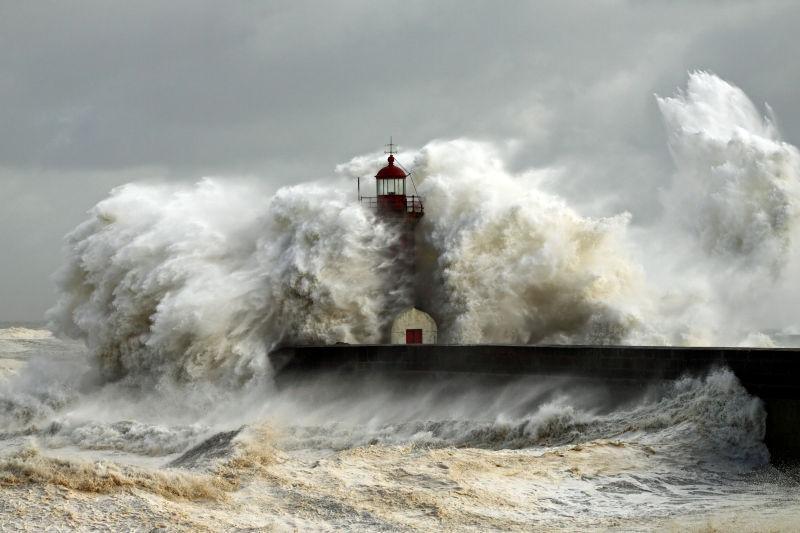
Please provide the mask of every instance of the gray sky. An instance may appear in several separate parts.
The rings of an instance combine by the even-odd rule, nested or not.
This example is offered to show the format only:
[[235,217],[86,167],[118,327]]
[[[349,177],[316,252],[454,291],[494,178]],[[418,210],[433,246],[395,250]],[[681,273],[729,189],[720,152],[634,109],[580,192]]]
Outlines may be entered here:
[[358,154],[380,149],[390,133],[402,146],[419,146],[435,138],[467,137],[495,141],[517,140],[524,146],[511,167],[562,165],[571,176],[552,186],[586,215],[607,214],[627,209],[633,213],[633,223],[647,225],[659,212],[657,190],[670,182],[671,165],[653,93],[668,95],[685,84],[687,70],[706,69],[743,88],[758,105],[770,102],[786,140],[800,144],[800,68],[796,56],[800,46],[800,2],[645,1],[541,2],[452,1],[270,2],[137,1],[23,2],[0,1],[0,320],[38,320],[55,299],[49,277],[60,265],[62,237],[114,186],[137,179],[195,180],[204,175],[254,175],[279,185],[332,175],[333,166]]

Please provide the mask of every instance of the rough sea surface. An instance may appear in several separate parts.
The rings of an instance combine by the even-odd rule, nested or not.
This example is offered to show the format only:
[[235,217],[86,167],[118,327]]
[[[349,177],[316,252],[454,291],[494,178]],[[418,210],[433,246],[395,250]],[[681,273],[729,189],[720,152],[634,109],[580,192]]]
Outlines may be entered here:
[[148,391],[95,380],[83,344],[55,339],[47,330],[13,327],[0,330],[0,530],[120,530],[219,531],[240,529],[273,530],[475,531],[498,530],[551,531],[600,530],[793,531],[800,522],[800,488],[791,475],[770,466],[763,442],[765,412],[726,369],[650,387],[621,401],[618,392],[571,379],[523,380],[511,383],[439,382],[396,385],[389,381],[350,383],[334,377],[277,389],[268,381],[234,392],[189,383]]

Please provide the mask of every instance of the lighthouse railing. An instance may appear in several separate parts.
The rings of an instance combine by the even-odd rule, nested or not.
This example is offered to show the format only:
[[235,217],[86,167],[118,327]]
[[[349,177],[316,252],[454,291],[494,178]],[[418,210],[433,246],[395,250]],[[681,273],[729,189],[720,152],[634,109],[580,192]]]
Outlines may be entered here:
[[[372,197],[368,197],[364,196],[360,197],[361,204],[368,208],[376,209],[384,205],[397,205],[397,195],[386,195],[388,196]],[[409,214],[418,215],[424,214],[423,198],[421,196],[412,195],[408,196],[405,196],[405,213]]]

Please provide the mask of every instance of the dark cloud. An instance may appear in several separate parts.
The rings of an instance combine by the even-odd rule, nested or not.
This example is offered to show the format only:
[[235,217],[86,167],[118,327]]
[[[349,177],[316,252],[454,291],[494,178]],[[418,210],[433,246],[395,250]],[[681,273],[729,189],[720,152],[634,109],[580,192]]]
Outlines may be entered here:
[[800,14],[792,2],[433,2],[249,2],[145,1],[126,3],[82,2],[0,2],[0,183],[7,195],[0,241],[5,256],[0,269],[0,319],[37,318],[50,301],[46,273],[57,268],[59,240],[112,186],[143,177],[194,179],[205,174],[256,174],[277,184],[329,175],[334,165],[356,154],[379,148],[390,133],[407,146],[419,146],[433,138],[467,137],[519,141],[521,149],[509,164],[516,168],[557,164],[568,168],[567,178],[550,186],[590,215],[630,210],[636,224],[647,224],[659,212],[656,190],[669,179],[671,169],[653,93],[669,94],[685,82],[687,69],[706,68],[743,87],[755,101],[769,101],[790,141],[800,139],[800,113],[794,102],[800,72],[792,54],[800,42],[795,26]]

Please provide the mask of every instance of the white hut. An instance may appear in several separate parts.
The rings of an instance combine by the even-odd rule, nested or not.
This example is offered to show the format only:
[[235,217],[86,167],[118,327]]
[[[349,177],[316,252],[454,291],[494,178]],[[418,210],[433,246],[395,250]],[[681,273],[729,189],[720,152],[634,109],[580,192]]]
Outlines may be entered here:
[[437,325],[430,315],[416,308],[409,308],[398,315],[393,323],[391,331],[391,344],[432,344],[436,343],[438,330]]

